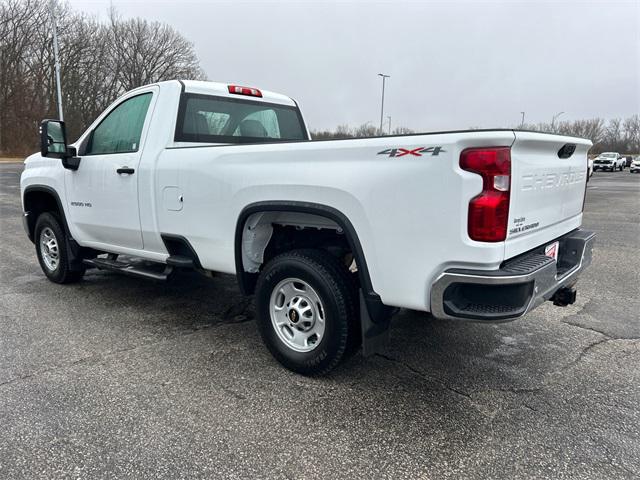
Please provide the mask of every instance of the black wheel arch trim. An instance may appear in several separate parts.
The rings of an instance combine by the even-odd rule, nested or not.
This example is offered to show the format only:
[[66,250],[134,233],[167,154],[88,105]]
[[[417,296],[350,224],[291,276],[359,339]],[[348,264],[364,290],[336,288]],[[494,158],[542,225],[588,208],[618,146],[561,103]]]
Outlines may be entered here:
[[335,222],[343,231],[356,260],[361,287],[365,296],[380,299],[373,289],[363,249],[356,231],[349,219],[341,211],[326,205],[308,202],[288,201],[265,201],[250,204],[242,210],[237,220],[235,236],[235,257],[236,275],[241,291],[245,294],[252,294],[255,286],[255,275],[244,271],[242,260],[242,232],[247,219],[253,214],[264,212],[291,212],[312,214],[327,218]]
[[34,192],[41,192],[52,196],[54,199],[58,208],[58,214],[65,234],[67,238],[67,252],[69,260],[69,268],[73,271],[77,271],[84,268],[82,264],[83,253],[87,254],[89,249],[85,249],[78,244],[73,238],[68,225],[64,208],[61,200],[56,190],[48,185],[35,184],[26,187],[22,195],[23,204],[27,220],[28,234],[31,241],[35,244],[35,226],[38,218],[30,213],[25,202],[27,194]]
[[[60,198],[56,190],[50,186],[37,184],[39,185],[30,185],[26,187],[23,193],[23,205],[25,208],[24,213],[28,214],[32,213],[26,207],[26,198],[29,193],[36,192],[40,192],[48,194],[52,196],[57,204],[59,213],[65,232],[69,239],[73,239],[72,238],[67,222],[64,208]],[[37,220],[33,215],[29,215],[28,218],[30,223],[29,224],[30,233],[29,237],[32,242],[34,241],[33,234],[35,228],[35,224]]]

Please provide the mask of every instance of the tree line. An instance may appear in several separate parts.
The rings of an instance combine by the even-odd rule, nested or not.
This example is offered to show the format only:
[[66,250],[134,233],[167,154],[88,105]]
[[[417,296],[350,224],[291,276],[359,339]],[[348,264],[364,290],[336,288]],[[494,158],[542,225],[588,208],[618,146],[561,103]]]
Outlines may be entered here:
[[[171,79],[206,79],[191,43],[169,25],[137,18],[124,19],[112,8],[105,22],[75,11],[66,4],[58,4],[57,16],[64,112],[69,140],[73,141],[109,104],[124,92],[145,84]],[[42,118],[57,118],[57,107],[51,22],[48,0],[0,0],[0,155],[21,155],[37,150],[37,128]],[[512,127],[584,137],[593,140],[592,153],[615,151],[622,153],[640,153],[640,116],[636,114],[626,119],[605,120],[601,118],[560,122],[556,124],[540,123]],[[312,130],[313,139],[360,138],[380,135],[380,130],[369,122],[359,126],[340,125],[334,130]],[[415,133],[409,128],[397,127],[390,133],[394,135]]]
[[[595,154],[607,151],[613,151],[621,153],[640,153],[640,115],[636,114],[625,119],[612,119],[608,121],[601,118],[560,122],[556,124],[542,123],[515,125],[510,126],[510,128],[560,134],[591,139],[594,145],[589,152]],[[360,138],[371,137],[380,135],[380,130],[369,122],[357,127],[351,127],[347,125],[340,125],[334,130],[315,130],[311,132],[313,139],[327,139]],[[416,133],[413,129],[398,127],[390,134],[395,135]],[[469,130],[478,130],[473,127]]]
[[[141,85],[169,79],[205,79],[192,44],[170,26],[138,18],[123,19],[113,8],[104,22],[73,10],[66,4],[58,4],[56,11],[64,113],[69,140],[73,140],[114,100],[123,93]],[[41,0],[0,0],[0,154],[25,154],[37,148],[37,128],[42,118],[58,118],[57,107],[51,20],[49,2]]]
[[624,119],[615,118],[607,121],[601,118],[559,122],[556,126],[546,123],[526,124],[519,128],[530,130],[555,133],[591,139],[594,145],[589,152],[595,154],[610,151],[621,153],[632,154],[640,153],[640,115],[637,114]]
[[[381,134],[380,129],[368,122],[357,127],[352,127],[346,124],[338,125],[335,130],[311,130],[313,140],[339,139],[350,138],[363,138],[377,136]],[[416,133],[412,130],[405,127],[397,127],[391,131],[390,135],[398,135]],[[384,131],[383,135],[387,133]]]

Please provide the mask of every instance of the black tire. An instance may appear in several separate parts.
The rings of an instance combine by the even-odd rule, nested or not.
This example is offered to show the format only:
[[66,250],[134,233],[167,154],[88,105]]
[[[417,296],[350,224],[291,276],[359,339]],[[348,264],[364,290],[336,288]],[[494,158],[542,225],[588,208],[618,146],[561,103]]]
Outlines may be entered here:
[[[275,257],[265,267],[261,273],[256,286],[256,303],[257,321],[260,333],[265,344],[273,356],[285,367],[300,374],[314,376],[327,374],[348,356],[356,350],[360,342],[360,332],[357,314],[358,310],[356,288],[348,270],[338,259],[327,252],[320,250],[305,249],[288,252]],[[287,345],[276,330],[271,318],[271,297],[278,284],[292,278],[301,280],[309,285],[320,299],[324,317],[324,335],[311,351],[299,352]]]
[[[40,265],[44,273],[49,280],[55,283],[64,284],[78,282],[84,275],[86,269],[71,270],[68,256],[67,245],[67,237],[59,219],[53,213],[43,213],[38,218],[36,222],[34,237],[37,256]],[[43,232],[52,237],[55,241],[57,245],[56,249],[57,259],[55,265],[52,265],[50,260],[45,259],[43,240]]]

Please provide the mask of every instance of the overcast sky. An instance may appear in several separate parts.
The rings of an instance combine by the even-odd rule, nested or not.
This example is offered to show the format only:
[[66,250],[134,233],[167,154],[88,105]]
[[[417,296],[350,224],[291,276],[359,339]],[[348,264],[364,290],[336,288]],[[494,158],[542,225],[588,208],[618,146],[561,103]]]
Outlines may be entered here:
[[640,0],[594,2],[562,1],[394,2],[334,1],[228,2],[169,0],[70,0],[73,7],[105,18],[110,3],[125,17],[138,16],[171,24],[194,44],[202,66],[210,80],[236,83],[275,91],[294,97],[300,104],[311,129],[332,128],[339,124],[380,123],[381,72],[388,75],[384,113],[391,116],[393,126],[405,126],[419,131],[487,127],[508,127],[517,125],[524,109],[527,122],[551,121],[553,113],[566,112],[560,119],[568,120],[597,117],[626,117],[640,112]]

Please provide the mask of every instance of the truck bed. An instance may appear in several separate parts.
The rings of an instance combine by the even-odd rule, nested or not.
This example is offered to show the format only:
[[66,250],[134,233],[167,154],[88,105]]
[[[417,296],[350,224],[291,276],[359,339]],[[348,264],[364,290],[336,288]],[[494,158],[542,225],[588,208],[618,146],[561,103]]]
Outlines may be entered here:
[[[354,139],[250,144],[246,145],[204,145],[172,144],[157,157],[156,194],[169,186],[186,192],[183,210],[177,212],[165,208],[158,212],[160,230],[170,233],[188,232],[196,249],[203,252],[202,262],[206,269],[235,273],[233,232],[240,212],[248,205],[263,201],[306,202],[329,206],[341,212],[349,219],[358,235],[367,261],[374,289],[386,304],[428,310],[430,285],[439,273],[448,268],[469,268],[498,269],[502,262],[571,231],[579,225],[586,178],[586,153],[590,145],[588,140],[537,133],[508,130],[476,130]],[[510,146],[513,167],[508,235],[504,242],[488,243],[471,240],[467,233],[467,212],[470,200],[482,191],[482,178],[459,167],[460,153],[467,148]],[[575,150],[568,159],[559,159],[557,151],[567,144],[575,145]],[[194,218],[217,218],[215,226]]]

